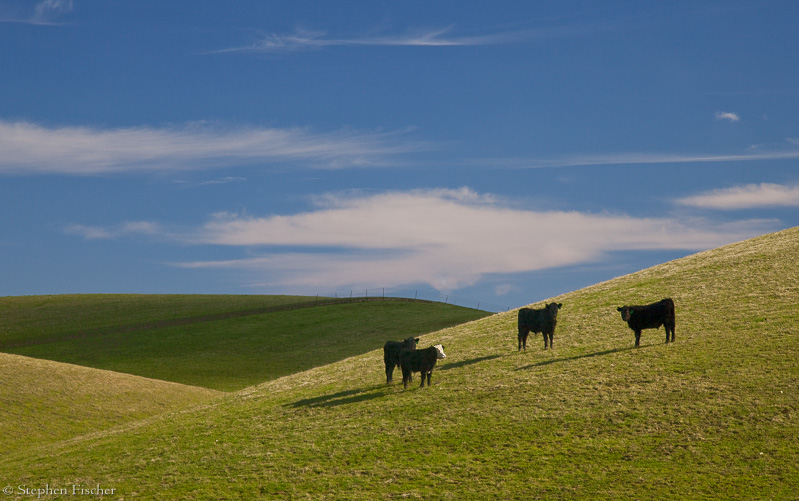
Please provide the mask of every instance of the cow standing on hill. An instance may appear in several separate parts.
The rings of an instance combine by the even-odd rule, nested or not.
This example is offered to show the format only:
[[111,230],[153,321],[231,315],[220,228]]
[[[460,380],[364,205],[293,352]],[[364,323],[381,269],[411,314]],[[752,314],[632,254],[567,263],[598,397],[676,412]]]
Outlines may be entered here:
[[658,329],[662,324],[666,332],[666,343],[674,342],[675,338],[675,306],[672,298],[665,298],[658,302],[643,306],[635,305],[618,307],[617,311],[621,312],[621,317],[635,333],[635,346],[639,347],[641,332],[644,329]]
[[530,332],[542,332],[545,345],[545,349],[553,347],[553,340],[557,319],[558,310],[562,307],[562,303],[549,303],[542,309],[521,308],[518,313],[518,348],[520,352],[523,346],[526,352],[526,340]]
[[393,373],[396,366],[400,365],[400,355],[403,350],[415,350],[416,346],[420,339],[418,338],[409,337],[400,342],[394,341],[387,341],[384,346],[384,359],[387,384],[391,383],[393,379]]
[[431,383],[431,373],[438,359],[442,359],[446,357],[442,345],[436,345],[420,350],[404,350],[400,356],[400,364],[402,369],[404,389],[411,380],[412,372],[421,372],[421,383],[420,387],[424,387],[426,377],[428,388]]

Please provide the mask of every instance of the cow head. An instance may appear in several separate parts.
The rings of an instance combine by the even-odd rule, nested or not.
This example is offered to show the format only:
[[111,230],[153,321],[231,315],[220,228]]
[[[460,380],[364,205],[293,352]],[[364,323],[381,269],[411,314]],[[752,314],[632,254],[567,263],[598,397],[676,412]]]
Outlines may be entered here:
[[443,345],[438,344],[440,345],[435,345],[434,348],[436,349],[437,355],[437,359],[441,359],[446,358],[446,355],[443,350]]
[[546,309],[549,313],[552,316],[556,315],[559,309],[562,308],[562,303],[551,303],[546,305]]
[[405,349],[415,350],[417,345],[419,341],[419,338],[408,337],[401,343],[403,343],[402,348]]
[[623,306],[617,308],[617,311],[621,312],[621,316],[622,318],[625,322],[629,321],[631,314],[633,310],[630,306]]

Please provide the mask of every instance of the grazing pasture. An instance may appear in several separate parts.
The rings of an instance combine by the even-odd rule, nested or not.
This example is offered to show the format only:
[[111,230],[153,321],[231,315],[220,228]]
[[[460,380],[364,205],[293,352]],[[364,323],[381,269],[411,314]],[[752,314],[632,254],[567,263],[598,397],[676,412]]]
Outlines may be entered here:
[[[78,296],[65,301],[70,307],[56,310],[64,319],[63,335],[53,326],[41,335],[38,324],[57,325],[56,321],[21,321],[12,327],[18,346],[2,350],[10,353],[132,374],[190,385],[226,391],[231,391],[366,352],[382,346],[386,339],[414,336],[487,316],[487,312],[439,303],[390,299],[358,302],[342,302],[305,308],[258,312],[245,315],[225,313],[220,305],[217,315],[202,314],[202,306],[189,306],[196,298],[204,305],[211,304],[211,296],[182,296],[185,305],[179,321],[150,313],[151,298],[121,296],[115,299],[118,310],[131,312],[140,306],[150,318],[138,328],[114,328],[114,310],[107,302],[114,298],[86,296],[82,304]],[[96,311],[95,325],[105,325],[104,330],[80,333],[87,311]],[[128,313],[119,318],[119,325],[130,326],[135,315]],[[0,298],[0,317],[7,301],[18,304],[18,298]],[[266,296],[260,302],[280,301]],[[244,296],[253,306],[259,303],[252,298]],[[219,296],[221,305],[231,298]],[[17,314],[17,318],[27,319],[33,316]],[[30,298],[33,303],[38,305],[38,298]],[[103,299],[98,306],[94,299]],[[184,316],[193,311],[193,317]]]
[[[120,497],[158,499],[312,498],[317,499],[792,499],[799,490],[799,305],[799,229],[792,229],[677,260],[551,299],[569,305],[558,318],[558,350],[518,352],[511,336],[517,329],[516,310],[421,336],[420,345],[444,344],[448,355],[436,368],[436,385],[423,389],[384,385],[381,342],[371,352],[273,380],[226,395],[196,407],[40,449],[23,449],[0,458],[5,481],[12,485],[70,485],[77,482],[116,488]],[[615,309],[621,304],[638,304],[670,296],[678,306],[680,342],[666,345],[660,336],[643,337],[639,349],[631,346],[629,329]]]
[[154,415],[177,410],[220,396],[222,392],[152,379],[9,354],[0,353],[0,396],[2,403],[0,410],[0,453],[47,444],[137,421]]

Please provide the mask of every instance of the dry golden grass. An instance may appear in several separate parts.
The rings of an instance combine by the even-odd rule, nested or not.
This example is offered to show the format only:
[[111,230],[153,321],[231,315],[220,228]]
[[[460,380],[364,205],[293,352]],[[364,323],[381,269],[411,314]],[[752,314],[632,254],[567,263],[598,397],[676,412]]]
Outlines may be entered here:
[[222,392],[113,372],[0,353],[0,394],[2,401],[0,412],[0,453],[49,444],[72,437],[105,429],[124,423],[136,421],[150,416],[183,408],[220,395]]

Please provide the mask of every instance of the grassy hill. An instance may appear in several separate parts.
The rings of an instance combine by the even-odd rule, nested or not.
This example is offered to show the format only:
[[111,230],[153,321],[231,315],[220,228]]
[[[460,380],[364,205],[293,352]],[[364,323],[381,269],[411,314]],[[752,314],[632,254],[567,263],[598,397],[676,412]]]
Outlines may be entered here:
[[0,297],[0,314],[2,318],[0,325],[0,350],[33,344],[84,337],[93,337],[116,332],[133,332],[154,327],[195,323],[206,320],[267,311],[291,305],[309,305],[317,303],[320,298],[307,296],[211,295],[109,294],[76,294],[67,295]]
[[220,395],[221,392],[112,372],[0,353],[0,393],[2,400],[0,427],[0,451],[10,451],[54,442],[140,420],[153,415],[180,409]]
[[0,310],[8,340],[0,351],[227,391],[235,390],[376,349],[390,339],[402,339],[487,316],[486,312],[446,304],[418,301],[382,299],[371,301],[325,301],[317,304],[316,298],[272,296],[141,296],[88,295],[0,299]]
[[[433,387],[422,389],[383,384],[381,352],[374,351],[224,395],[192,409],[38,449],[22,449],[0,459],[0,469],[9,485],[69,487],[74,484],[111,488],[124,499],[330,498],[335,499],[415,498],[434,499],[793,499],[799,491],[799,305],[799,229],[795,228],[681,259],[555,298],[562,303],[554,350],[543,351],[542,341],[520,354],[516,351],[515,312],[504,313],[425,335],[421,346],[444,343],[448,356],[433,373]],[[671,296],[677,305],[676,343],[665,345],[663,331],[644,331],[641,348],[633,348],[634,337],[615,310],[619,305],[652,301]]]

